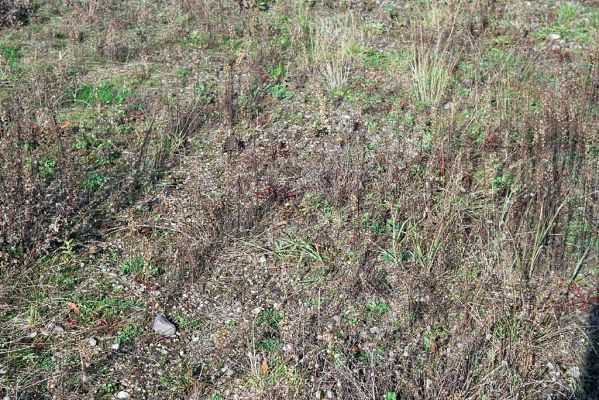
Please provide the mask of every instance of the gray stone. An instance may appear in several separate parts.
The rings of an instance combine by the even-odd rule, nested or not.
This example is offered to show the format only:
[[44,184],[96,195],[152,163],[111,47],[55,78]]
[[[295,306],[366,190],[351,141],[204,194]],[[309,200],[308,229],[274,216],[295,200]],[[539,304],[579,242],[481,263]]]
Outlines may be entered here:
[[176,331],[175,325],[168,320],[163,314],[157,314],[154,321],[153,328],[154,332],[158,333],[163,336],[169,337],[175,335]]
[[559,34],[553,33],[551,35],[550,33],[547,37],[548,40],[553,41],[561,39],[561,36]]
[[90,338],[89,339],[89,344],[92,348],[93,347],[97,346],[98,342],[98,340],[96,338],[92,337]]
[[129,397],[129,393],[125,391],[122,391],[118,392],[116,397],[119,399],[128,399]]

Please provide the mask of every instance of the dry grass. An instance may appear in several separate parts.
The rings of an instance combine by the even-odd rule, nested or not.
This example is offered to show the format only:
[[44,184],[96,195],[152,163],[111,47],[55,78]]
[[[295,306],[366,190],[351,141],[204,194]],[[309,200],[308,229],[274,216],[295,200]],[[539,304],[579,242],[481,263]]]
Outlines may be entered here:
[[320,72],[327,87],[330,92],[334,92],[343,88],[347,85],[352,69],[353,60],[356,53],[360,51],[362,36],[361,29],[356,21],[356,17],[351,12],[347,12],[329,17],[324,17],[318,18],[313,29],[313,36],[311,39],[313,43],[313,57],[316,68]]
[[[426,7],[379,5],[364,0],[340,4],[306,2],[191,0],[162,3],[103,0],[91,2],[41,2],[21,25],[1,26],[0,57],[0,398],[110,399],[125,390],[134,399],[323,399],[593,399],[597,397],[599,246],[599,129],[596,7],[577,3],[530,6],[516,2],[438,2]],[[151,332],[154,313],[163,311],[178,327],[177,338],[162,338]],[[555,30],[565,42],[546,37]]]
[[458,16],[462,11],[462,2],[457,2],[454,11],[448,14],[446,10],[437,5],[432,5],[421,17],[423,22],[413,24],[412,31],[413,44],[409,62],[413,84],[413,89],[416,101],[427,107],[434,107],[439,105],[445,95],[452,78],[454,70],[460,58],[462,50],[456,44],[456,30],[460,29]]

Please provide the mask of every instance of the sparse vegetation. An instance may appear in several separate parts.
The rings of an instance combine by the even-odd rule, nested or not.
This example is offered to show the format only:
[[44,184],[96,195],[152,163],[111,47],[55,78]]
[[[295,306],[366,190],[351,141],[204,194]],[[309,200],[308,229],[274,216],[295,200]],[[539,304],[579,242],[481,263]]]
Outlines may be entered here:
[[[179,399],[594,399],[599,398],[599,6],[592,1],[417,1],[195,0],[156,2],[142,1],[0,0],[0,398],[21,399]],[[162,335],[153,324],[155,314],[163,314],[176,335]]]

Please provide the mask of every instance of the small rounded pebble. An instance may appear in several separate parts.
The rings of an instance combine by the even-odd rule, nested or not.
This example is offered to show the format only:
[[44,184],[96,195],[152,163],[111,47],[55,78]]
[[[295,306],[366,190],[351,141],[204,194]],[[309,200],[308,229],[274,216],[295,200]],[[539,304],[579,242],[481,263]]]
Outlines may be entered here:
[[117,398],[120,399],[128,399],[129,397],[129,393],[125,391],[121,391],[117,393]]

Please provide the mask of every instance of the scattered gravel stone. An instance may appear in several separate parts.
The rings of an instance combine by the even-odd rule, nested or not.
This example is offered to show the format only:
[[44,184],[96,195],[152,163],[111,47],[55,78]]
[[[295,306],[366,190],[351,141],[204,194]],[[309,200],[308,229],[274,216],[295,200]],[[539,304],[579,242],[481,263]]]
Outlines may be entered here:
[[118,392],[116,397],[119,399],[128,399],[129,397],[129,393],[125,391],[122,391]]
[[110,347],[114,350],[118,350],[120,346],[119,345],[118,343],[115,343]]
[[89,344],[92,348],[93,347],[97,346],[98,342],[98,340],[96,338],[92,337],[90,338],[89,339]]
[[449,102],[445,104],[444,107],[445,110],[449,110],[453,109],[454,106],[452,102]]
[[169,337],[175,335],[176,331],[175,325],[170,322],[163,314],[157,314],[155,318],[153,326],[153,330],[163,336]]
[[553,41],[561,39],[561,35],[554,33],[553,34],[549,34],[547,37],[548,40]]
[[572,367],[569,372],[570,372],[570,374],[574,379],[578,379],[581,377],[581,373],[579,368],[577,367]]

